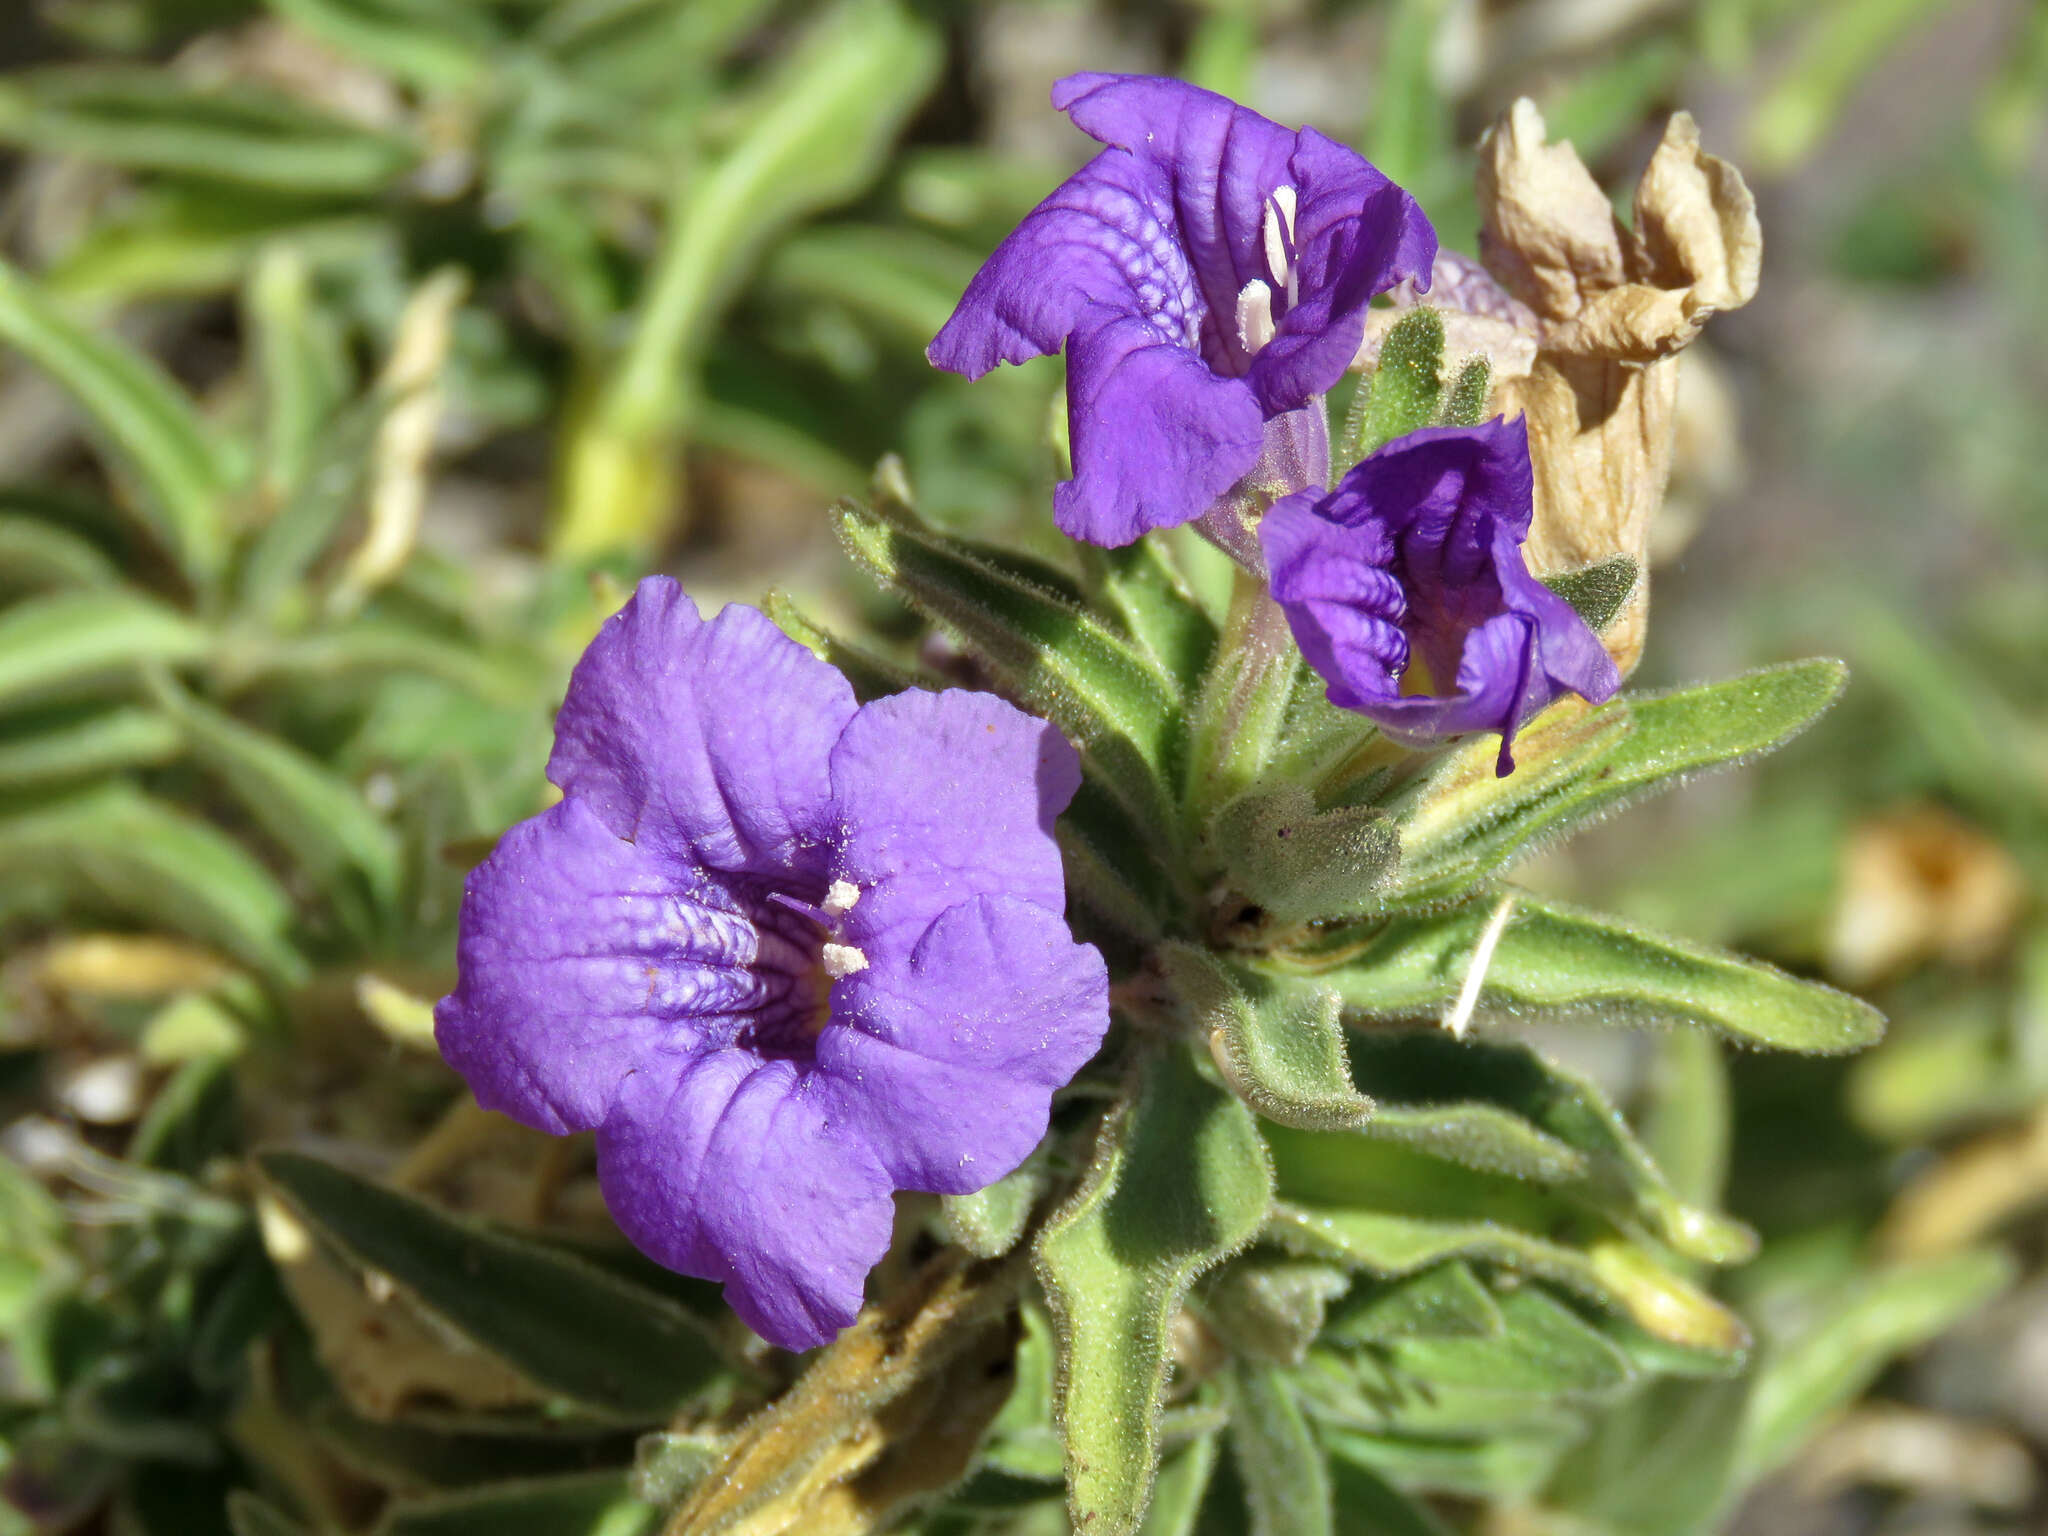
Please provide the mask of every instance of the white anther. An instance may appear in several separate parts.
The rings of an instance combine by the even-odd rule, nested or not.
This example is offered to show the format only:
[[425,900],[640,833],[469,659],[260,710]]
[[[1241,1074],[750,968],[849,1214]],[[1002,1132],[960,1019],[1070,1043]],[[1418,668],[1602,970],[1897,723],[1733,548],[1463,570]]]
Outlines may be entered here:
[[1276,187],[1268,199],[1262,229],[1264,252],[1269,272],[1274,282],[1285,286],[1290,308],[1298,301],[1298,278],[1292,258],[1298,194],[1290,185]]
[[1275,324],[1272,313],[1271,290],[1266,283],[1254,279],[1240,291],[1237,306],[1237,331],[1247,356],[1254,355],[1275,335]]
[[835,980],[864,971],[870,962],[858,947],[828,942],[822,947],[821,958],[822,966],[827,975]]
[[841,917],[854,908],[860,897],[859,887],[852,882],[844,880],[834,880],[830,886],[821,907],[822,911],[832,918]]

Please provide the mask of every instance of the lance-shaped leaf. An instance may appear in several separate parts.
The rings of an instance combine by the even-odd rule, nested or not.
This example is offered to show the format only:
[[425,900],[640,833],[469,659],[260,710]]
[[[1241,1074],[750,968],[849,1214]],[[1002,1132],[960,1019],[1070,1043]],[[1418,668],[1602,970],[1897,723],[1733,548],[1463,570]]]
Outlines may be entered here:
[[1084,1182],[1071,1201],[1049,1220],[1039,1243],[1039,1270],[1060,1335],[1058,1400],[1074,1522],[1097,1536],[1126,1536],[1138,1528],[1159,1459],[1159,1407],[1168,1372],[1170,1324],[1197,1276],[1254,1238],[1265,1218],[1272,1184],[1268,1158],[1250,1110],[1199,1073],[1185,1050],[1158,1051],[1139,1071],[1132,1093],[1104,1123]]
[[1283,923],[1336,920],[1380,909],[1380,889],[1393,877],[1400,859],[1400,842],[1395,823],[1377,806],[1347,806],[1319,812],[1305,787],[1287,785],[1248,794],[1225,806],[1212,822],[1207,838],[1230,886]]
[[1524,1044],[1459,1041],[1436,1029],[1364,1033],[1351,1042],[1354,1079],[1379,1096],[1381,1108],[1367,1131],[1470,1166],[1540,1181],[1617,1219],[1640,1224],[1689,1257],[1716,1264],[1745,1261],[1755,1252],[1755,1236],[1742,1224],[1687,1204],[1678,1197],[1617,1110],[1593,1082],[1554,1064]]
[[1329,1536],[1333,1529],[1332,1489],[1324,1454],[1316,1442],[1285,1373],[1276,1366],[1237,1361],[1225,1377],[1225,1395],[1230,1413],[1230,1439],[1250,1515],[1250,1536]]
[[380,190],[414,165],[419,151],[406,139],[321,113],[288,96],[239,85],[202,89],[187,84],[174,72],[149,67],[87,66],[17,74],[0,93],[0,141],[142,169],[174,172],[301,193],[366,193]]
[[616,1470],[510,1481],[426,1497],[399,1500],[390,1506],[373,1529],[373,1536],[556,1536],[570,1532],[607,1536],[639,1536],[654,1529],[660,1511],[635,1497],[626,1474]]
[[73,398],[136,487],[150,531],[190,577],[203,586],[218,573],[227,552],[224,498],[231,481],[227,460],[178,386],[151,360],[117,340],[72,319],[12,266],[0,261],[0,340],[15,348],[64,388]]
[[0,740],[0,789],[17,789],[28,785],[80,778],[169,762],[183,749],[183,734],[170,719],[152,710],[122,707],[106,710],[69,723],[26,732]]
[[1506,778],[1494,777],[1483,742],[1461,747],[1416,787],[1388,804],[1400,827],[1404,862],[1384,895],[1388,907],[1427,905],[1452,900],[1538,843],[1704,769],[1734,765],[1782,746],[1838,699],[1848,676],[1840,661],[1816,659],[1762,669],[1727,680],[1659,695],[1621,699],[1595,709],[1569,699],[1541,715],[1518,739],[1518,770]]
[[[120,580],[119,568],[96,543],[46,517],[31,512],[0,511],[0,594],[52,588],[112,586]],[[0,507],[12,501],[0,493]],[[61,513],[61,507],[52,507],[52,513]]]
[[1213,1060],[1229,1088],[1267,1118],[1285,1125],[1327,1130],[1356,1127],[1372,1113],[1373,1103],[1355,1090],[1347,1064],[1337,994],[1309,983],[1265,976],[1228,964],[1206,949],[1175,941],[1158,951],[1158,961],[1188,1023],[1206,1039]]
[[[1500,1191],[1446,1190],[1443,1177],[1416,1169],[1405,1193],[1411,1201],[1426,1189],[1442,1213],[1416,1214],[1399,1208],[1397,1194],[1378,1206],[1278,1203],[1266,1236],[1289,1252],[1386,1276],[1404,1276],[1454,1258],[1478,1260],[1552,1281],[1631,1320],[1653,1336],[1686,1349],[1737,1357],[1749,1347],[1749,1334],[1737,1317],[1696,1287],[1665,1270],[1650,1255],[1610,1227],[1574,1224],[1559,1208],[1532,1194],[1504,1199]],[[1562,1241],[1542,1234],[1553,1229],[1579,1233],[1576,1241]]]
[[1441,1334],[1403,1338],[1380,1346],[1393,1371],[1439,1387],[1457,1387],[1475,1391],[1553,1397],[1610,1397],[1636,1380],[1636,1370],[1622,1350],[1538,1285],[1508,1290],[1497,1299],[1503,1325],[1499,1337]]
[[[1623,921],[1519,894],[1488,960],[1476,1002],[1480,1016],[1494,1008],[1524,1016],[1555,1016],[1626,1025],[1686,1023],[1709,1027],[1748,1043],[1812,1053],[1841,1053],[1870,1045],[1883,1035],[1883,1017],[1858,999],[1729,952],[1648,931]],[[1489,900],[1438,914],[1400,918],[1325,935],[1314,944],[1278,957],[1287,968],[1311,975],[1338,992],[1348,1013],[1386,1018],[1435,1016],[1460,995],[1494,904]]]
[[[1583,1418],[1561,1415],[1547,1425],[1476,1437],[1471,1435],[1363,1434],[1327,1426],[1321,1432],[1336,1464],[1350,1463],[1366,1469],[1395,1487],[1453,1494],[1486,1501],[1526,1502],[1534,1496],[1564,1451],[1585,1436]],[[1404,1528],[1390,1525],[1385,1531],[1368,1526],[1369,1536],[1392,1536]]]
[[1075,603],[1048,588],[1004,570],[955,540],[887,518],[855,503],[842,503],[837,517],[843,542],[857,563],[952,635],[988,666],[1006,693],[1057,725],[1083,749],[1106,791],[1149,826],[1165,830],[1173,824],[1165,786],[1178,765],[1180,712],[1173,687],[1146,658]]
[[1505,1326],[1497,1301],[1464,1262],[1453,1260],[1405,1277],[1379,1281],[1360,1279],[1343,1301],[1333,1309],[1324,1334],[1333,1343],[1380,1343],[1411,1337],[1496,1337]]
[[862,702],[918,687],[944,687],[943,678],[898,663],[839,636],[804,612],[787,593],[777,588],[766,595],[762,610],[788,635],[845,675]]
[[449,1215],[423,1202],[301,1154],[274,1151],[257,1159],[262,1176],[298,1217],[351,1263],[381,1275],[421,1309],[540,1387],[592,1412],[630,1422],[646,1422],[668,1416],[725,1371],[722,1360],[698,1321],[672,1301],[549,1247]]
[[315,883],[333,894],[338,878],[350,868],[360,873],[378,910],[388,910],[397,900],[402,860],[397,835],[370,808],[356,789],[289,743],[248,727],[166,682],[156,690],[160,704],[183,731],[193,755],[221,778],[262,828],[278,841]]
[[0,614],[0,708],[61,691],[68,694],[111,675],[118,676],[150,663],[172,666],[187,664],[206,654],[211,642],[207,631],[168,606],[134,592],[115,589],[90,589],[52,593],[16,603]]
[[1159,538],[1149,535],[1130,545],[1113,550],[1083,545],[1082,554],[1097,605],[1115,616],[1128,636],[1163,674],[1176,681],[1184,693],[1192,694],[1210,663],[1217,641],[1217,628]]
[[0,819],[0,884],[49,881],[71,898],[110,906],[133,918],[214,945],[285,985],[303,977],[304,962],[286,938],[294,917],[292,902],[270,874],[223,833],[125,785],[106,785]]

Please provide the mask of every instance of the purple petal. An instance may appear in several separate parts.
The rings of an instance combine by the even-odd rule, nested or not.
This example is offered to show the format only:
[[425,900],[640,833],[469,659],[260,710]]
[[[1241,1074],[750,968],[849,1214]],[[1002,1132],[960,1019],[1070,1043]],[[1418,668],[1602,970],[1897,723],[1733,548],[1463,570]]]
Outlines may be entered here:
[[856,708],[851,688],[838,672],[782,633],[758,610],[732,604],[706,624],[674,580],[651,576],[602,628],[575,669],[558,721],[548,776],[571,797],[585,800],[618,836],[655,842],[712,869],[763,873],[805,867],[809,849],[830,829],[821,818],[829,796],[827,760],[834,742]]
[[1196,353],[1161,341],[1141,322],[1117,319],[1074,336],[1069,349],[1069,412],[1074,478],[1058,485],[1054,501],[1055,521],[1069,536],[1109,548],[1131,543],[1148,530],[1178,525],[1197,517],[1256,464],[1263,441],[1263,417],[1255,397],[1243,380],[1215,375]]
[[1399,583],[1391,572],[1392,544],[1382,524],[1348,526],[1319,512],[1319,493],[1307,490],[1285,498],[1271,508],[1259,525],[1259,536],[1268,567],[1270,595],[1282,605],[1302,654],[1326,681],[1329,701],[1342,707],[1369,712],[1398,697],[1400,676],[1408,664],[1409,646],[1401,625],[1407,608]]
[[763,985],[746,967],[754,952],[753,930],[722,892],[650,845],[623,842],[580,800],[570,799],[507,832],[492,855],[469,876],[461,912],[457,988],[436,1009],[436,1041],[449,1064],[469,1081],[479,1103],[547,1132],[587,1129],[603,1121],[623,1080],[652,1063],[687,1057],[733,1034],[762,999]]
[[958,690],[935,693],[915,690],[863,705],[833,751],[829,766],[842,830],[831,874],[856,884],[861,894],[843,924],[849,942],[872,955],[881,947],[908,948],[944,910],[978,895],[1010,896],[1060,913],[1065,903],[1064,874],[1052,827],[1080,784],[1078,755],[1056,728],[992,695]]
[[1363,158],[1312,129],[1303,129],[1289,163],[1288,178],[1298,196],[1295,233],[1300,301],[1280,315],[1274,338],[1253,358],[1248,378],[1268,415],[1295,408],[1330,389],[1350,366],[1362,339],[1370,299],[1410,277],[1427,289],[1437,248],[1435,231],[1416,202]]
[[865,1276],[887,1250],[894,1222],[890,1185],[877,1159],[835,1118],[829,1081],[786,1060],[761,1061],[741,1051],[713,1052],[672,1072],[641,1072],[628,1080],[597,1138],[599,1180],[612,1215],[634,1244],[669,1268],[724,1284],[727,1303],[760,1336],[784,1348],[800,1351],[825,1343],[854,1319],[862,1303]]
[[844,1085],[838,1100],[850,1130],[878,1158],[898,1187],[957,1194],[981,1188],[1017,1167],[1045,1133],[1052,1091],[1069,1080],[1099,1047],[1109,1021],[1106,966],[1095,948],[1074,942],[1059,912],[1027,901],[983,895],[946,910],[911,948],[888,942],[869,952],[869,968],[838,983],[834,996],[834,1022],[818,1039],[818,1068]]

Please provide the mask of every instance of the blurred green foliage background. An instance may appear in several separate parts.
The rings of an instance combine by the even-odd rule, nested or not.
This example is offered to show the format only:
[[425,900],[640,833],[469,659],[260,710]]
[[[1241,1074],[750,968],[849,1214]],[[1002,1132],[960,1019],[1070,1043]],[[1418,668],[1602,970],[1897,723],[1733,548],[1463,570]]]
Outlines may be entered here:
[[[1085,150],[1045,100],[1052,79],[1079,68],[1174,72],[1353,143],[1419,196],[1451,246],[1472,247],[1471,144],[1522,93],[1623,196],[1671,109],[1685,106],[1758,191],[1767,241],[1763,292],[1690,354],[1643,680],[1676,683],[1813,651],[1849,658],[1849,700],[1782,758],[1659,803],[1529,870],[1534,882],[1864,990],[1893,1017],[1892,1037],[1860,1060],[1695,1063],[1702,1102],[1645,1133],[1767,1239],[1730,1293],[1788,1369],[1787,1402],[1731,1522],[1754,1532],[2039,1529],[2048,1438],[2048,666],[2048,8],[2020,0],[1307,0],[950,5],[852,0],[12,0],[0,29],[0,1111],[0,1423],[16,1515],[131,1532],[222,1530],[228,1490],[275,1487],[378,1530],[609,1530],[600,1493],[470,1527],[405,1499],[495,1470],[426,1468],[311,1380],[252,1220],[242,1150],[283,1141],[330,1150],[469,1211],[517,1220],[551,1153],[453,1114],[423,1012],[449,981],[461,873],[504,825],[542,806],[549,723],[569,664],[623,582],[668,569],[706,604],[786,587],[825,611],[908,627],[833,561],[824,506],[898,451],[928,515],[957,530],[1050,549],[1052,362],[967,384],[928,370],[921,353],[984,254]],[[1655,1038],[1545,1041],[1629,1102],[1675,1067]],[[1663,1531],[1686,1489],[1610,1435],[1597,1454],[1642,1458],[1640,1508],[1580,1507],[1606,1530]],[[2012,1284],[1974,1270],[1939,1283],[1945,1258],[1989,1237],[2015,1256]],[[313,1420],[351,1447],[342,1479],[296,1437]],[[540,1471],[618,1464],[617,1444],[595,1444]],[[244,1497],[238,1536],[281,1528]]]

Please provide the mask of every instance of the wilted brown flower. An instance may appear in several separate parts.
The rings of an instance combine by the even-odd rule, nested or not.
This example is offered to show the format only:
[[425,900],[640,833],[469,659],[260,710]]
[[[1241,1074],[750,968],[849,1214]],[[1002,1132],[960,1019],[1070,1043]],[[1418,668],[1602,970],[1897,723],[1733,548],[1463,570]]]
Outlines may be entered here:
[[[1760,266],[1761,234],[1752,198],[1735,168],[1701,150],[1697,128],[1689,114],[1675,114],[1634,195],[1635,229],[1622,224],[1569,143],[1546,144],[1543,117],[1526,98],[1515,103],[1483,140],[1479,176],[1482,258],[1503,287],[1535,314],[1539,350],[1527,377],[1503,379],[1495,404],[1526,413],[1536,474],[1535,519],[1526,554],[1538,574],[1579,568],[1623,553],[1646,565],[1648,528],[1670,471],[1677,384],[1674,360],[1716,311],[1744,305],[1754,294]],[[1648,590],[1641,584],[1602,638],[1625,672],[1641,655]]]

